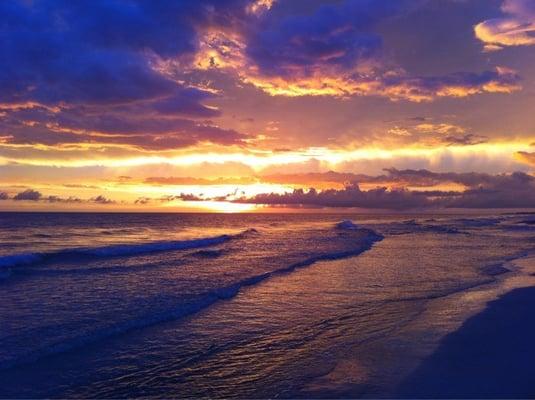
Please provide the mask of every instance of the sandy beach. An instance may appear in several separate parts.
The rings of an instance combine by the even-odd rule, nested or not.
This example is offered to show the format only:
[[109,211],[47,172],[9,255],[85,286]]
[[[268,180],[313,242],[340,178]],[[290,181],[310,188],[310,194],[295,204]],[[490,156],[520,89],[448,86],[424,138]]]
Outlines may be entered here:
[[437,351],[422,364],[400,387],[396,397],[417,398],[531,398],[535,392],[535,384],[531,367],[535,352],[533,345],[533,338],[535,334],[535,324],[533,320],[533,310],[535,306],[535,288],[521,288],[510,292],[489,304],[485,311],[471,318],[457,331],[447,336],[441,343]]

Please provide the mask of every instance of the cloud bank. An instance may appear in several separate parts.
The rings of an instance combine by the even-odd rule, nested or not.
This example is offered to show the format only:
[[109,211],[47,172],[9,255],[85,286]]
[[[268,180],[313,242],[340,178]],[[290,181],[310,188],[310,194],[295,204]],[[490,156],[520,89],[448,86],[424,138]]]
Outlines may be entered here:
[[332,189],[320,191],[312,188],[307,191],[300,188],[285,194],[275,193],[260,194],[249,198],[242,198],[236,201],[242,202],[275,206],[344,207],[353,207],[375,209],[392,209],[397,210],[421,208],[532,208],[535,204],[535,176],[519,172],[508,174],[491,175],[480,173],[436,173],[426,170],[405,170],[387,169],[388,175],[374,177],[358,176],[352,177],[362,182],[388,182],[406,186],[419,186],[426,187],[444,183],[459,183],[467,188],[461,191],[447,190],[410,190],[404,187],[396,188],[379,187],[365,191],[361,189],[358,182],[349,182],[344,189]]

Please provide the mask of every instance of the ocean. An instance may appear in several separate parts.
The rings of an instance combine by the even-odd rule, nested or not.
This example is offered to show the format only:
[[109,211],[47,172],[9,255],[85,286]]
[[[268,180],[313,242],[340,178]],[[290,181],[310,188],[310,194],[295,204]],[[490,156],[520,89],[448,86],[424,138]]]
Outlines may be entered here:
[[473,215],[269,214],[0,213],[0,398],[235,397],[239,398],[388,397],[437,346],[441,339],[501,294],[535,278],[516,261],[530,255],[535,243],[535,215],[517,213]]

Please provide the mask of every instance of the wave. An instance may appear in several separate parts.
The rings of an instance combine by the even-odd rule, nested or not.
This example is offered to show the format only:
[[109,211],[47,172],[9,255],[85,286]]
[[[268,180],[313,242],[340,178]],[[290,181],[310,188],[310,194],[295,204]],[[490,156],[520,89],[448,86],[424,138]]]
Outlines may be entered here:
[[6,361],[0,364],[0,370],[8,369],[18,365],[31,363],[45,357],[69,351],[111,337],[123,334],[133,330],[145,328],[170,321],[177,320],[196,313],[222,300],[228,300],[234,297],[243,289],[250,286],[256,285],[273,277],[288,274],[296,270],[313,264],[320,261],[341,259],[356,256],[370,249],[374,243],[385,238],[371,229],[359,228],[358,231],[364,234],[357,247],[346,251],[321,254],[273,271],[246,278],[233,284],[215,289],[199,296],[193,301],[180,305],[173,309],[147,315],[141,318],[123,322],[90,332],[72,339],[51,345],[45,348],[15,359]]
[[0,256],[0,268],[7,268],[15,266],[22,265],[32,264],[41,260],[43,254],[35,253],[22,253],[18,254],[4,256]]
[[358,228],[358,226],[350,220],[345,220],[340,222],[335,225],[337,229],[352,230],[357,230]]
[[[39,268],[40,267],[19,269],[16,272],[17,276],[21,275],[26,276],[54,277],[64,275],[89,275],[132,272],[137,271],[141,271],[147,269],[152,269],[170,267],[177,267],[182,266],[184,262],[181,260],[173,260],[172,264],[164,263],[160,262],[126,266],[121,265],[111,266],[85,267],[55,269]],[[8,269],[0,270],[0,279],[10,277],[12,270]],[[2,276],[2,271],[7,273]]]
[[191,254],[193,256],[203,258],[215,258],[219,257],[223,254],[223,250],[219,249],[208,249],[204,250],[199,250]]
[[464,226],[469,227],[484,227],[493,226],[498,224],[503,220],[499,218],[461,218],[459,219],[453,220],[453,222],[458,223]]
[[252,228],[236,234],[225,234],[217,236],[186,240],[162,241],[142,243],[111,245],[91,248],[81,248],[63,249],[51,252],[33,253],[24,253],[4,256],[0,256],[0,268],[8,268],[74,257],[100,258],[123,257],[160,252],[180,250],[186,250],[212,246],[221,244],[235,238],[240,238],[248,234],[258,232]]
[[[420,223],[414,220],[406,220],[408,221],[386,223],[384,224],[377,224],[371,225],[379,227],[381,231],[391,235],[402,235],[420,233],[454,234],[459,234],[468,235],[469,233],[450,225]],[[427,220],[427,222],[432,222],[431,220]]]

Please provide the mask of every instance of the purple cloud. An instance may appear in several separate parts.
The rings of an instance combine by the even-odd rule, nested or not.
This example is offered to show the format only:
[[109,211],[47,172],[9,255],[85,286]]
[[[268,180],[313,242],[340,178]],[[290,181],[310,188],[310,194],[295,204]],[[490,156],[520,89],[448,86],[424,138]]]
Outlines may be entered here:
[[273,193],[259,194],[249,198],[243,196],[238,202],[279,206],[345,207],[392,209],[398,210],[427,207],[440,208],[513,208],[532,207],[535,203],[535,177],[521,172],[495,175],[471,173],[436,173],[425,170],[404,170],[388,169],[389,175],[376,177],[360,176],[362,182],[383,182],[388,181],[402,183],[407,186],[431,186],[436,184],[453,182],[465,185],[467,189],[463,191],[443,191],[439,190],[425,191],[416,191],[403,188],[390,190],[385,187],[380,187],[365,191],[361,190],[358,183],[351,183],[341,190],[332,189],[320,191],[312,188],[307,191],[300,188],[285,194]]
[[37,201],[41,199],[42,195],[41,193],[35,190],[31,189],[27,189],[26,191],[20,192],[13,197],[13,200],[20,201],[26,200],[33,201]]
[[271,76],[293,77],[296,72],[303,76],[309,76],[324,68],[333,68],[345,71],[354,69],[359,62],[364,62],[377,55],[381,48],[382,42],[381,37],[369,30],[379,22],[402,11],[407,5],[406,1],[347,0],[339,4],[329,4],[321,6],[311,15],[290,15],[282,18],[272,17],[264,21],[258,30],[254,31],[248,39],[246,52],[249,58],[255,62],[261,73]]
[[113,200],[109,199],[102,195],[100,195],[89,199],[89,202],[91,202],[99,204],[112,204],[117,203]]
[[487,51],[497,51],[509,46],[524,46],[535,45],[535,3],[531,0],[504,0],[500,9],[507,15],[503,17],[490,19],[477,24],[474,28],[476,37],[484,43],[484,49]]
[[[47,2],[1,1],[0,12],[2,16],[0,49],[4,62],[0,72],[0,103],[7,104],[6,117],[0,122],[0,130],[8,132],[12,137],[8,143],[62,143],[60,135],[54,135],[48,127],[77,131],[78,137],[64,135],[68,142],[106,142],[106,139],[90,137],[83,132],[87,130],[149,133],[170,134],[170,138],[149,139],[147,145],[152,148],[179,147],[213,139],[219,144],[235,143],[243,137],[236,133],[236,139],[228,140],[234,132],[217,129],[188,119],[214,117],[220,115],[220,111],[203,103],[215,97],[212,92],[188,86],[185,82],[170,77],[158,67],[158,62],[168,60],[189,62],[194,55],[198,45],[198,30],[205,26],[228,26],[241,14],[245,15],[246,0],[199,1],[193,2],[140,1],[126,2],[97,0],[90,4],[56,0]],[[40,112],[33,130],[29,125],[17,126],[34,120],[25,119],[16,112],[34,109]],[[135,138],[135,144],[143,147],[143,138]],[[122,143],[118,138],[109,138],[108,143]],[[162,114],[166,120],[159,125],[154,120],[161,119]]]

